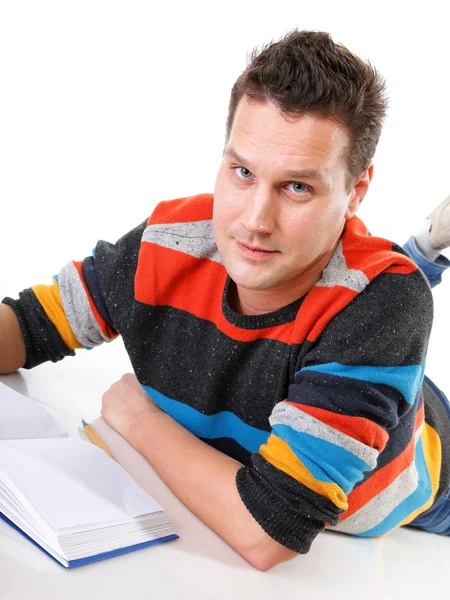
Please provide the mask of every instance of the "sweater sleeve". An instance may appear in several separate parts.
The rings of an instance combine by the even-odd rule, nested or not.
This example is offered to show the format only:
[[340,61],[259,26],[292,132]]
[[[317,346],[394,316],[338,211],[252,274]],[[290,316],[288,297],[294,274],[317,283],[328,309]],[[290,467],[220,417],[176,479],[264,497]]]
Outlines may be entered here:
[[348,509],[347,496],[359,482],[374,470],[389,439],[390,432],[413,406],[422,383],[425,359],[432,320],[432,301],[430,287],[419,270],[409,274],[382,273],[374,280],[346,307],[331,320],[316,342],[305,342],[299,357],[293,382],[289,387],[288,397],[275,406],[270,417],[271,432],[268,439],[252,457],[251,465],[238,470],[237,485],[241,497],[250,512],[267,533],[281,544],[299,553],[307,553],[315,537],[327,525],[337,525],[341,514]]
[[51,285],[37,285],[19,292],[19,299],[5,298],[1,301],[12,307],[19,321],[26,348],[26,361],[24,368],[29,369],[48,361],[57,362],[67,356],[75,356],[75,349],[82,348],[90,349],[103,343],[112,341],[119,335],[134,299],[134,277],[140,243],[147,221],[145,221],[118,240],[115,245],[99,240],[92,254],[81,261],[71,261],[54,276]]

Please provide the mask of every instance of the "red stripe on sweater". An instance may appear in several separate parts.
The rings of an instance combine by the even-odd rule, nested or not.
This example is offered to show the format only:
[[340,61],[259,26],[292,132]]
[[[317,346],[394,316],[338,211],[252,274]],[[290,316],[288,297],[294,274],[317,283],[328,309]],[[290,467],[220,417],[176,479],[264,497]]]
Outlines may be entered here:
[[348,416],[340,414],[324,409],[287,401],[287,402],[313,417],[346,435],[370,447],[382,452],[385,447],[389,437],[388,433],[381,427],[372,421],[363,417]]
[[148,225],[160,224],[185,223],[212,219],[213,205],[213,194],[201,194],[195,196],[166,201],[159,203],[148,220]]
[[309,341],[313,342],[317,340],[331,319],[357,296],[357,292],[341,286],[335,286],[331,288],[315,286],[310,291],[301,306],[295,325],[295,329],[292,339],[292,343],[303,343],[306,337]]
[[411,265],[401,265],[397,266],[393,266],[388,268],[383,272],[390,273],[396,273],[400,274],[407,275],[416,270],[416,267],[415,267]]
[[214,323],[220,331],[233,339],[246,342],[261,339],[273,339],[287,343],[291,342],[292,323],[255,330],[241,329],[229,323],[223,315],[222,300],[227,274],[222,264],[206,259],[200,259],[172,249],[165,248],[150,242],[143,242],[141,246],[138,266],[135,278],[135,298],[140,302],[156,306],[170,306],[191,313],[197,317]]
[[[359,218],[355,216],[347,222],[344,235],[342,238],[342,246],[345,259],[348,269],[362,270],[371,282],[382,271],[404,274],[408,274],[415,271],[417,267],[413,261],[408,257],[393,251],[391,241],[373,236],[369,236],[366,226]],[[390,267],[393,262],[394,266]]]
[[[316,341],[331,320],[359,294],[344,286],[336,285],[332,287],[313,287],[302,304],[293,329],[288,325],[267,328],[261,337],[261,330],[247,331],[230,325],[223,316],[221,305],[221,296],[225,280],[224,269],[216,263],[207,266],[208,260],[201,259],[204,265],[198,266],[199,259],[174,251],[143,242],[141,246],[136,282],[136,300],[155,305],[170,305],[215,323],[220,330],[236,340],[249,341],[264,337],[301,345],[307,339],[312,342]],[[348,267],[363,271],[370,281],[384,270],[405,274],[417,268],[410,259],[392,251],[392,242],[368,235],[365,225],[355,216],[347,222],[342,240],[344,256]],[[192,222],[211,219],[213,212],[213,194],[202,194],[164,202],[157,205],[147,225]],[[157,272],[151,275],[146,272],[152,263],[163,264],[167,267],[166,276],[159,277],[158,284],[154,283],[157,279]],[[180,284],[169,290],[166,284],[172,274]],[[217,291],[210,289],[219,287],[220,303],[215,295]],[[188,273],[185,285],[183,275],[185,269]],[[208,283],[204,278],[211,278]]]

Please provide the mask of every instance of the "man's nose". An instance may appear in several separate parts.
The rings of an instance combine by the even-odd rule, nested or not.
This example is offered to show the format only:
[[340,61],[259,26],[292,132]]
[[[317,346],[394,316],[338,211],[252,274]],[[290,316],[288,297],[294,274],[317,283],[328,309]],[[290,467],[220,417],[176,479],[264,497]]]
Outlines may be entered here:
[[268,192],[260,191],[250,198],[246,210],[243,216],[243,224],[250,233],[270,233],[273,231],[275,223],[275,208],[273,199]]

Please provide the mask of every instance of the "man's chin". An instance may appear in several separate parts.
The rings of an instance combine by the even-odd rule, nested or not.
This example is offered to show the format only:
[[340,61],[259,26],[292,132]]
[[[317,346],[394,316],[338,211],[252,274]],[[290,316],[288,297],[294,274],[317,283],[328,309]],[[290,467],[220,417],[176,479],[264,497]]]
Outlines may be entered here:
[[268,290],[275,287],[277,282],[271,280],[260,278],[248,277],[236,275],[234,278],[232,274],[230,274],[230,278],[233,280],[237,287],[247,290],[252,291],[261,291]]
[[281,283],[280,278],[280,266],[276,273],[274,269],[251,266],[239,264],[230,264],[230,262],[224,261],[224,265],[230,277],[235,283],[237,286],[247,290],[256,291],[261,291],[270,289],[277,286]]

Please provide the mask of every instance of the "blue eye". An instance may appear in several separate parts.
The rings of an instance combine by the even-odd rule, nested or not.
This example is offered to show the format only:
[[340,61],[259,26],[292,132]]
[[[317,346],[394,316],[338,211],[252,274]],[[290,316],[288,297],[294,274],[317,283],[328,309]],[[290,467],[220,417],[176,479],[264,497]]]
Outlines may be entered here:
[[[288,188],[290,186],[296,186],[297,189],[295,189],[295,187],[294,188],[292,191],[294,191],[295,194],[300,194],[304,192],[308,192],[309,190],[308,186],[300,182],[293,182],[287,185]],[[298,188],[301,186],[303,186],[303,188],[299,189]]]
[[[248,179],[251,177],[252,173],[247,169],[243,167],[236,167],[235,170],[237,176],[242,179]],[[242,172],[242,176],[237,173],[240,171]]]

